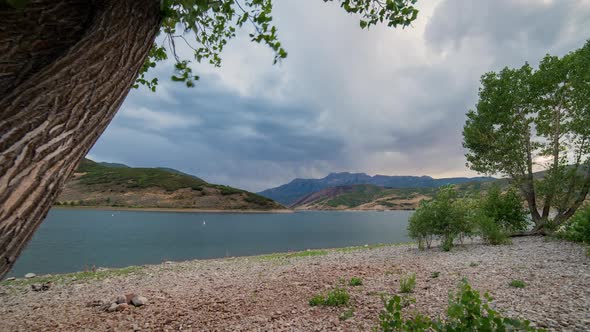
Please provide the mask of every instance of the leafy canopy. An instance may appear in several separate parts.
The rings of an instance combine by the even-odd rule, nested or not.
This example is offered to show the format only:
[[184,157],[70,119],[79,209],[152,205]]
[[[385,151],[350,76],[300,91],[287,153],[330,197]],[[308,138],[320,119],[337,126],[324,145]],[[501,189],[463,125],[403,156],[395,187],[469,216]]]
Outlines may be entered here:
[[[503,174],[509,176],[526,197],[530,212],[537,228],[541,229],[547,222],[551,211],[557,212],[553,220],[557,225],[571,217],[584,200],[590,187],[590,41],[582,47],[562,57],[546,55],[535,70],[528,63],[517,69],[505,68],[499,72],[489,72],[482,76],[478,102],[475,109],[469,111],[463,133],[464,147],[468,149],[467,160],[470,168],[479,172],[489,174]],[[532,172],[538,170],[545,170],[538,176]],[[542,206],[542,213],[536,206]]]
[[[162,0],[161,10],[162,26],[136,81],[135,88],[144,85],[155,92],[158,81],[157,77],[149,78],[146,74],[160,62],[172,57],[175,62],[175,73],[171,77],[173,81],[182,82],[188,87],[192,87],[199,76],[194,74],[190,65],[192,60],[183,57],[177,53],[177,43],[183,43],[193,51],[194,59],[199,63],[205,62],[219,68],[222,61],[221,54],[228,41],[236,36],[237,30],[247,25],[253,29],[249,34],[251,41],[267,45],[274,53],[274,64],[287,57],[287,53],[278,38],[277,29],[273,22],[273,0]],[[346,12],[361,15],[360,27],[364,29],[382,22],[390,27],[406,27],[417,18],[418,11],[414,6],[417,0],[336,0]],[[322,0],[326,2],[335,0]]]

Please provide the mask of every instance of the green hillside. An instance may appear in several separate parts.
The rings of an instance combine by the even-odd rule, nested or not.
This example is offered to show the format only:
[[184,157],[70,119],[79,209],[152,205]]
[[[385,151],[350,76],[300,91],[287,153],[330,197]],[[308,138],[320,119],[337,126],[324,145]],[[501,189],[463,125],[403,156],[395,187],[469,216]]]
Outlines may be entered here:
[[169,191],[173,191],[183,188],[191,188],[197,190],[201,190],[203,186],[209,185],[208,183],[199,178],[177,173],[161,168],[137,168],[114,166],[107,166],[101,163],[97,163],[88,159],[84,159],[76,171],[83,174],[79,179],[81,183],[88,185],[114,185],[123,186],[127,188],[138,188],[159,187]]
[[[320,210],[343,209],[378,210],[400,210],[415,209],[421,200],[427,200],[432,198],[439,188],[387,188],[374,185],[351,185],[328,188],[306,196],[294,203],[291,207],[298,209]],[[454,185],[461,196],[466,196],[479,193],[486,190],[492,183],[496,182],[503,186],[507,185],[506,181],[498,180],[494,181],[482,182],[478,181]]]
[[256,210],[283,209],[285,208],[272,200],[244,190],[222,185],[211,184],[197,177],[170,168],[135,168],[120,164],[98,163],[88,159],[84,159],[58,199],[57,205],[70,206],[99,206],[150,208],[183,208],[206,209],[252,209]]

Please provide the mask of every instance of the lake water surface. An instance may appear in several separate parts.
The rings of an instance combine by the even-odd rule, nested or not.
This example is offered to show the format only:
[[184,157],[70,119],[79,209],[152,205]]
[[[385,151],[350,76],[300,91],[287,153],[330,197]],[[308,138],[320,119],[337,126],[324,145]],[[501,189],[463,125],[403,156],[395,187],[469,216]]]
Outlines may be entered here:
[[53,209],[42,224],[8,276],[22,277],[25,273],[32,272],[38,274],[76,272],[91,266],[104,267],[119,267],[163,262],[167,260],[200,259],[251,255],[319,248],[330,248],[379,243],[396,243],[408,241],[406,227],[411,211],[361,212],[301,212],[285,214],[193,213]]

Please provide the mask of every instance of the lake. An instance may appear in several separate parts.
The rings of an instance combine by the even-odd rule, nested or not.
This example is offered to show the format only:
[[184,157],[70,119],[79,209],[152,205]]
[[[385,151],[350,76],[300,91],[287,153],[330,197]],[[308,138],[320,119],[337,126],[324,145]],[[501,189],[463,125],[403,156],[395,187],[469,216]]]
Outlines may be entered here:
[[20,277],[29,272],[40,274],[82,271],[90,267],[120,267],[132,265],[152,264],[167,261],[243,256],[321,248],[330,248],[380,243],[398,243],[408,241],[406,227],[411,211],[360,212],[342,212],[322,211],[270,214],[156,212],[128,211],[52,209],[8,275]]

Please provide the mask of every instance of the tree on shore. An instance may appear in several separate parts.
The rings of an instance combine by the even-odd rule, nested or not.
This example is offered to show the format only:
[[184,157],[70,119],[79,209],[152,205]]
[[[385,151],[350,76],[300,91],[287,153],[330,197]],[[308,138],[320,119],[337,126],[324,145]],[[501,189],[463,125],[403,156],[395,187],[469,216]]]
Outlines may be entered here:
[[583,47],[560,58],[548,55],[543,58],[536,70],[527,64],[517,69],[505,68],[499,72],[490,72],[482,75],[478,101],[475,110],[469,110],[463,133],[464,147],[468,149],[467,158],[469,168],[482,173],[508,176],[519,189],[526,201],[534,224],[533,234],[544,234],[548,228],[560,226],[574,214],[587,197],[590,186],[590,40]]
[[[266,44],[275,52],[275,62],[288,56],[277,38],[277,30],[272,24],[272,0],[0,0],[0,277],[6,274],[47,213],[68,178],[111,121],[131,87],[144,85],[155,91],[158,78],[147,78],[146,72],[168,58],[176,62],[172,80],[181,82],[190,87],[198,77],[192,73],[189,59],[182,59],[176,52],[176,43],[187,43],[194,51],[195,60],[220,66],[223,48],[241,26],[251,26],[250,38],[255,42]],[[360,15],[362,29],[382,22],[393,27],[409,25],[416,17],[415,0],[339,0],[341,7],[347,12]]]

